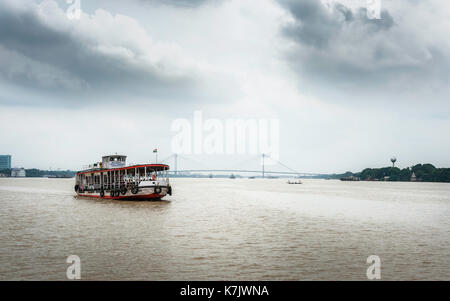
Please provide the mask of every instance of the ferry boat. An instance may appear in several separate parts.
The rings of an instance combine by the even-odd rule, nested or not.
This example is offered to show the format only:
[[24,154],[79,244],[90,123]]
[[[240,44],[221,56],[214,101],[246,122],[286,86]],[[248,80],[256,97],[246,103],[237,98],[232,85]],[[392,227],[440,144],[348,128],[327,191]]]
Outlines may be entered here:
[[126,166],[126,156],[122,155],[110,155],[102,157],[102,162],[95,163],[91,165],[86,169],[77,173],[75,177],[75,185],[74,189],[78,196],[96,198],[126,200],[143,200],[160,199],[168,194],[172,195],[172,189],[169,182],[168,174],[169,166],[164,164],[146,164]]

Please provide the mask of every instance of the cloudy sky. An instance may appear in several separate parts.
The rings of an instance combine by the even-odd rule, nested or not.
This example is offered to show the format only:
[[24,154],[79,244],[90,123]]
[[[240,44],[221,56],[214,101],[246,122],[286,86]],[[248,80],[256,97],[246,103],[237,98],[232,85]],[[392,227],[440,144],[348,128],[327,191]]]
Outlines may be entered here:
[[[213,118],[223,120],[234,118],[250,119],[273,118],[280,120],[280,161],[299,171],[330,173],[389,165],[390,156],[397,156],[400,168],[427,161],[441,167],[450,167],[450,101],[450,38],[450,4],[440,0],[381,0],[381,19],[368,18],[366,0],[193,0],[97,0],[81,0],[81,18],[68,18],[66,1],[0,0],[0,153],[13,155],[13,166],[80,169],[82,165],[96,161],[105,153],[127,153],[130,162],[147,162],[153,160],[152,148],[159,147],[161,158],[171,154],[171,142],[175,134],[171,129],[172,122],[180,117],[192,120],[194,111],[201,111],[204,119]],[[194,161],[180,162],[179,168],[193,168],[198,161],[215,168],[257,167],[257,163],[242,163],[253,157],[242,155],[203,155],[190,156]]]

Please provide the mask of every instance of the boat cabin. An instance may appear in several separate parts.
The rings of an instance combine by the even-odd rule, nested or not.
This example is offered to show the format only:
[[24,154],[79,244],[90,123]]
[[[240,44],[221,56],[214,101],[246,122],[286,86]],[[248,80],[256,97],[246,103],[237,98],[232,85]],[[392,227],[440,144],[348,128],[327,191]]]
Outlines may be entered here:
[[123,155],[110,155],[108,156],[103,156],[102,159],[102,168],[110,169],[115,168],[125,167],[126,165],[126,159],[127,157]]
[[[126,156],[108,156],[103,157],[102,168],[95,168],[83,171],[77,173],[76,178],[76,183],[81,190],[94,191],[98,191],[102,190],[107,191],[114,190],[131,189],[135,187],[169,186],[169,181],[168,176],[169,166],[164,164],[150,164],[130,166],[126,166],[125,161]],[[111,168],[113,166],[119,166],[121,167]]]

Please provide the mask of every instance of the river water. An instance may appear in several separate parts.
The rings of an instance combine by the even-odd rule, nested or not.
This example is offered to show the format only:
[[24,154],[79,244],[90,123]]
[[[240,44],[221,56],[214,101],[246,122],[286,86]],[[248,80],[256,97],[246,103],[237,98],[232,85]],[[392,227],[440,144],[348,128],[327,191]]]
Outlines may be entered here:
[[376,254],[381,260],[381,280],[450,280],[450,184],[430,183],[347,182],[329,180],[304,180],[304,185],[288,185],[284,179],[171,179],[174,195],[161,202],[136,202],[84,199],[73,196],[74,179],[0,179],[0,280],[66,280],[67,256],[76,254],[81,260],[81,280],[366,280],[367,257]]

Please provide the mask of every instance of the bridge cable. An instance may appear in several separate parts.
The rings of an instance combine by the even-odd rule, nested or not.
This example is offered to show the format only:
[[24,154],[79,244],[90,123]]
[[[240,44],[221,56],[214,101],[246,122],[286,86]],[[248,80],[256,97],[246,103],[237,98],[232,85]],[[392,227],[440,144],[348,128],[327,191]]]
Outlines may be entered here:
[[299,174],[301,173],[296,170],[291,168],[277,160],[268,155],[264,155],[267,157],[268,157],[276,162],[282,166],[286,168],[291,171],[295,172],[295,173]]

